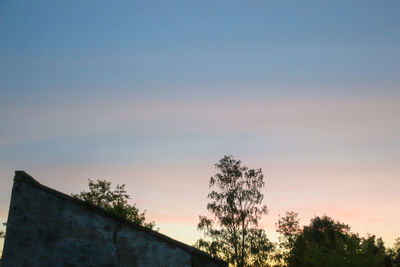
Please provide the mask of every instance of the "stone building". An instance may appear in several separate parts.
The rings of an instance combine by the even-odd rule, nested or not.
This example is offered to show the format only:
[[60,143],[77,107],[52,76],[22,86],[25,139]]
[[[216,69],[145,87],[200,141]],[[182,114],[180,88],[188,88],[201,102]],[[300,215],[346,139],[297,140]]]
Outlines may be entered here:
[[155,231],[143,227],[114,215],[87,203],[40,184],[34,179],[23,171],[16,171],[14,181],[7,225],[7,230],[3,253],[2,267],[7,266],[228,266],[225,262],[211,257],[207,254],[195,248],[172,239]]

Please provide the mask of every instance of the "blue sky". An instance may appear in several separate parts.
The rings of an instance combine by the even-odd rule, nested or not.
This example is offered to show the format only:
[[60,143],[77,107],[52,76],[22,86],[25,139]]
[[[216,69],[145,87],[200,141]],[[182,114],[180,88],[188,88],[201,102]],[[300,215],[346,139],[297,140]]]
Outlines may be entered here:
[[311,216],[325,213],[352,225],[355,231],[377,233],[390,243],[398,233],[400,199],[395,189],[400,187],[400,121],[400,74],[400,1],[99,1],[19,1],[3,0],[0,7],[0,219],[6,220],[14,169],[23,169],[44,183],[67,193],[78,192],[84,189],[88,178],[106,178],[115,183],[125,183],[139,208],[147,209],[150,218],[154,218],[164,233],[190,244],[198,237],[195,226],[198,215],[205,213],[208,179],[214,173],[213,164],[225,154],[232,154],[251,167],[261,167],[267,179],[266,202],[271,211],[264,225],[273,236],[273,223],[287,210],[299,211],[305,224]]
[[[359,93],[367,91],[377,92],[377,86],[386,85],[385,90],[394,90],[398,82],[399,56],[398,1],[354,1],[298,1],[289,4],[282,1],[254,1],[245,4],[240,1],[199,2],[183,1],[154,2],[120,1],[59,1],[21,2],[3,1],[1,9],[1,70],[4,75],[2,86],[8,88],[5,99],[22,96],[28,93],[49,101],[65,98],[88,97],[99,92],[109,92],[111,88],[115,94],[131,90],[142,93],[145,87],[154,94],[177,94],[190,90],[200,90],[206,95],[211,90],[224,94],[228,90],[236,94],[282,94],[296,91],[296,86],[302,86],[302,93],[335,93],[322,87],[328,84],[345,94],[350,90]],[[276,89],[280,84],[292,87],[285,90]]]

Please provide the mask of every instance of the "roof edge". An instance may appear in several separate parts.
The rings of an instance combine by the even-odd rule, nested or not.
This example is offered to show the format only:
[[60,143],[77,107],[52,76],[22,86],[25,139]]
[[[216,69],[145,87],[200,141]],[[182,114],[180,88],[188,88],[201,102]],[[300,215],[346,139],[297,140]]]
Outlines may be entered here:
[[16,170],[15,172],[14,181],[16,181],[21,182],[19,181],[28,182],[34,184],[41,185],[40,183],[27,173],[25,171],[21,170]]

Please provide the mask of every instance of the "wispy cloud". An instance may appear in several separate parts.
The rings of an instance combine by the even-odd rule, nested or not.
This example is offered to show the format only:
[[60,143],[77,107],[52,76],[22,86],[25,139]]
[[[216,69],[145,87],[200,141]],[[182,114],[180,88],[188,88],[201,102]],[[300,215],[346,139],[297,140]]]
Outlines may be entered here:
[[60,136],[85,136],[154,131],[158,133],[175,134],[193,133],[208,134],[226,134],[230,133],[273,136],[281,138],[298,139],[319,142],[362,142],[385,138],[396,138],[400,133],[400,109],[397,103],[397,99],[390,98],[344,99],[289,99],[258,98],[231,99],[181,99],[151,100],[131,99],[105,100],[89,103],[33,105],[25,107],[10,107],[2,109],[2,124],[6,126],[2,129],[1,140],[2,144],[32,141]]

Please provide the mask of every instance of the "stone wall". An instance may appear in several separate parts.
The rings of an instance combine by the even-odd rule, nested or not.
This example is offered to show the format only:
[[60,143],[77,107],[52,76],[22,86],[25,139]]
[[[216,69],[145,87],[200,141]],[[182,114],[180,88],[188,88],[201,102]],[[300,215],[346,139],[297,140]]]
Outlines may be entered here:
[[7,231],[4,245],[2,266],[159,266],[227,266],[227,264],[219,260],[211,258],[208,254],[156,232],[115,216],[89,204],[42,185],[23,171],[17,171],[15,175],[7,226]]

